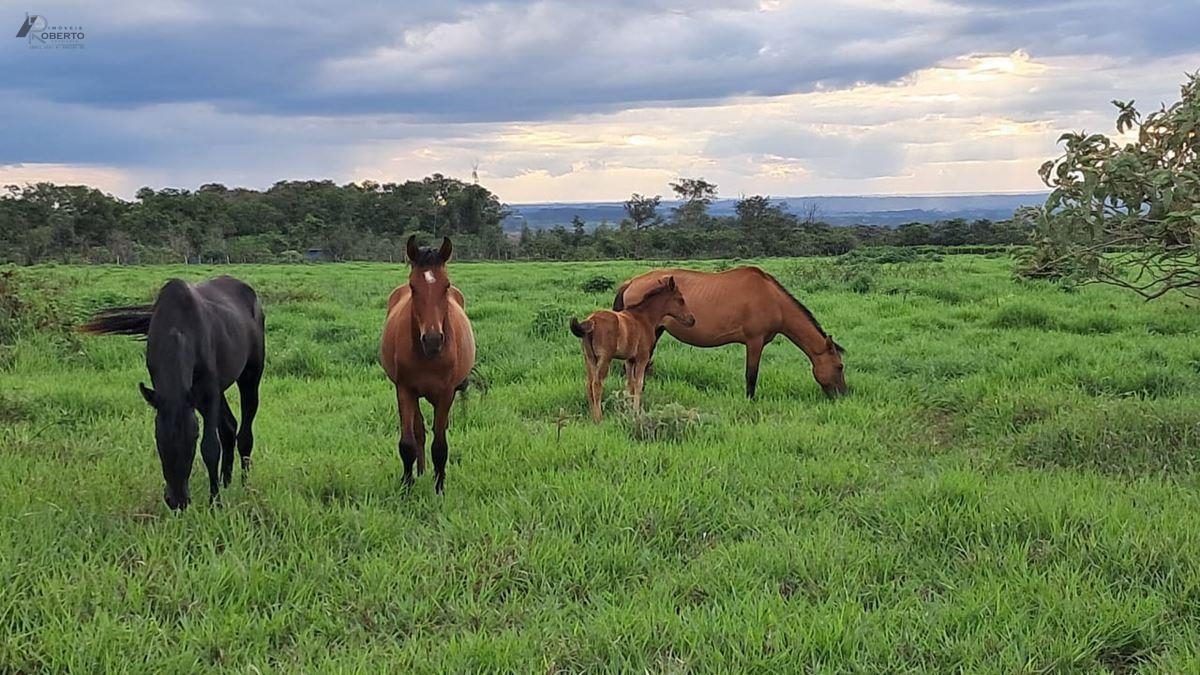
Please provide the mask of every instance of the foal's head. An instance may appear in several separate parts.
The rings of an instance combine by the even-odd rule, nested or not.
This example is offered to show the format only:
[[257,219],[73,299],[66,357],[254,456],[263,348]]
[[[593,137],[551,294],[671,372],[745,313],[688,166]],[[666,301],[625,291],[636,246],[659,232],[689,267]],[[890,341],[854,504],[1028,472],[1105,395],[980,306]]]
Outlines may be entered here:
[[409,279],[412,295],[412,310],[422,351],[427,356],[434,356],[441,352],[445,339],[445,326],[449,310],[449,290],[451,285],[444,266],[452,255],[452,244],[449,238],[444,238],[439,249],[417,247],[415,234],[407,241],[407,253],[411,266]]
[[675,319],[685,326],[690,327],[695,325],[695,318],[688,308],[683,296],[679,290],[673,276],[669,276],[660,280],[658,286],[650,291],[639,304],[650,305],[656,303],[664,316],[669,316]]

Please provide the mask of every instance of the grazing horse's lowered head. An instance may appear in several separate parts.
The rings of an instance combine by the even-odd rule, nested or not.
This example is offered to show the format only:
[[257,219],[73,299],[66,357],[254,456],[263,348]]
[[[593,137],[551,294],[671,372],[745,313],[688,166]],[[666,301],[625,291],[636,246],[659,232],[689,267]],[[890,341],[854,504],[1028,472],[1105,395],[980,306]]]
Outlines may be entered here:
[[184,509],[190,504],[189,478],[199,436],[199,425],[196,418],[196,411],[192,403],[184,398],[160,396],[156,391],[139,382],[138,387],[144,399],[155,411],[155,438],[165,483],[163,499],[170,509]]
[[449,238],[444,238],[439,249],[422,249],[417,247],[415,234],[407,240],[407,255],[411,265],[409,280],[412,296],[412,310],[418,341],[423,353],[429,357],[437,356],[442,350],[445,340],[449,298],[451,284],[444,266],[451,258],[453,247]]
[[812,370],[814,378],[828,397],[833,398],[846,394],[848,390],[844,374],[844,365],[842,360],[843,348],[834,341],[832,337],[826,337],[823,351],[811,354]]

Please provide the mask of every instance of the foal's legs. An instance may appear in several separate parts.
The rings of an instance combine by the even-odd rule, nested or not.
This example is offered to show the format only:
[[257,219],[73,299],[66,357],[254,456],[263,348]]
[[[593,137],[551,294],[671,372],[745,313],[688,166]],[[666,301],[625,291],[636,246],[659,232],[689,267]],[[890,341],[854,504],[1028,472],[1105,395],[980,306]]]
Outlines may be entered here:
[[[413,482],[412,468],[417,459],[418,453],[415,431],[416,420],[419,413],[419,400],[413,391],[397,385],[396,390],[398,410],[401,421],[401,438],[398,446],[399,452],[404,464],[404,482],[406,486],[411,486]],[[423,454],[423,447],[419,453]]]
[[746,396],[752,399],[755,397],[759,366],[762,353],[765,344],[763,340],[751,340],[746,343],[746,366],[745,370]]
[[431,452],[436,480],[435,489],[436,493],[442,493],[444,489],[445,474],[448,457],[448,445],[446,437],[446,432],[449,422],[449,413],[454,400],[454,389],[434,400],[434,439],[432,445]]
[[607,355],[597,354],[596,363],[588,363],[588,397],[593,419],[598,424],[602,419],[601,402],[603,394],[604,381],[608,373],[611,357]]
[[262,373],[260,365],[255,368],[246,370],[238,380],[241,405],[241,425],[237,432],[237,449],[241,458],[242,472],[242,481],[244,485],[251,465],[251,455],[254,441],[253,428],[253,423],[259,407],[259,389]]
[[224,394],[219,395],[221,407],[221,413],[220,424],[218,428],[222,451],[222,457],[221,474],[223,486],[228,487],[231,481],[236,440],[236,421]]

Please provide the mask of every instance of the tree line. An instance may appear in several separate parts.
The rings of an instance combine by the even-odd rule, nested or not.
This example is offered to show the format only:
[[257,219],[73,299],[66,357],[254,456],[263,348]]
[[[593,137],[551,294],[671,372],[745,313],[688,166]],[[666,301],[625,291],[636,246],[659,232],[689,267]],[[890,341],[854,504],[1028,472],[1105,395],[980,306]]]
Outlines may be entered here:
[[715,217],[708,213],[717,186],[702,179],[684,178],[670,185],[682,203],[664,213],[660,196],[633,195],[625,204],[625,218],[593,227],[576,217],[571,224],[507,234],[502,227],[508,211],[496,196],[483,186],[436,174],[421,180],[398,183],[361,182],[338,185],[330,181],[282,181],[263,191],[207,183],[196,190],[142,188],[130,202],[89,187],[44,183],[6,187],[0,198],[0,262],[31,264],[48,261],[135,264],[174,262],[202,263],[299,262],[311,256],[331,260],[403,261],[405,241],[413,233],[429,240],[451,235],[459,259],[534,259],[553,260],[668,257],[675,258],[834,255],[867,245],[919,246],[1008,245],[1026,243],[1025,225],[1008,221],[954,219],[932,223],[913,223],[894,228],[875,226],[835,227],[821,222],[815,206],[798,215],[765,196],[748,196],[737,203],[734,216]]

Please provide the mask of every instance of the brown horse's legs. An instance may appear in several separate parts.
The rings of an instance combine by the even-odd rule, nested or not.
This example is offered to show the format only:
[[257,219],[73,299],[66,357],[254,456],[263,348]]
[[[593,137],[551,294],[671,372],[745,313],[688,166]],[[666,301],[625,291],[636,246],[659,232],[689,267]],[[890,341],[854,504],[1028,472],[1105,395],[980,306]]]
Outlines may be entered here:
[[411,486],[413,482],[412,467],[417,458],[416,440],[414,431],[415,421],[415,411],[418,405],[417,397],[411,391],[398,386],[396,390],[398,408],[401,421],[401,438],[399,442],[399,453],[404,463],[404,482],[406,486]]
[[426,430],[422,412],[420,408],[420,403],[418,398],[414,406],[414,435],[416,446],[416,470],[417,476],[421,476],[425,473],[426,467],[425,449],[426,443]]
[[658,326],[655,330],[655,337],[654,341],[651,345],[647,358],[645,370],[645,374],[649,375],[653,373],[653,356],[657,343],[666,329],[662,326]]
[[633,406],[636,414],[642,411],[641,401],[644,384],[644,380],[647,367],[647,362],[632,361],[626,363],[631,363],[632,377],[632,382],[630,387],[633,398]]
[[746,388],[746,396],[751,399],[755,398],[757,381],[760,361],[764,345],[764,341],[751,341],[746,343],[746,368],[745,372]]
[[443,493],[446,465],[448,458],[448,445],[446,437],[446,432],[449,422],[449,414],[454,398],[453,389],[449,394],[440,398],[434,402],[434,438],[431,450],[436,480],[434,489],[438,493]]

